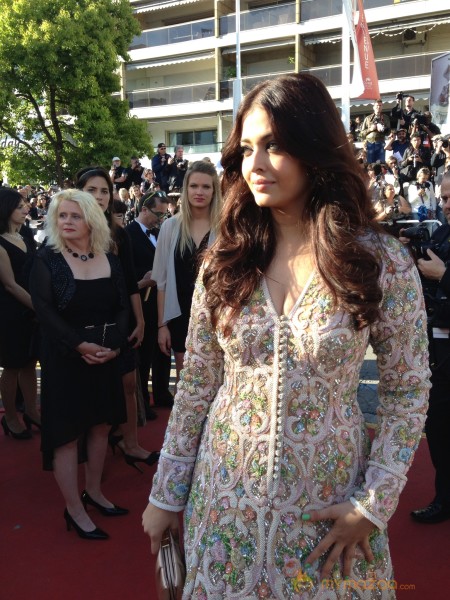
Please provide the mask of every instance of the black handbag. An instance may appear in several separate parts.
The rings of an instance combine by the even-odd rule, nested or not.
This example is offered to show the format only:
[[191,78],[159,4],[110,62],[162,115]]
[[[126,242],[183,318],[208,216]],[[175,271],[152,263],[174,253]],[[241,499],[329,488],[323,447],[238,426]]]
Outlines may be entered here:
[[82,337],[84,342],[94,343],[100,346],[114,350],[120,349],[124,344],[126,340],[126,336],[120,330],[117,323],[105,323],[101,325],[89,325],[82,328],[79,331],[80,336]]

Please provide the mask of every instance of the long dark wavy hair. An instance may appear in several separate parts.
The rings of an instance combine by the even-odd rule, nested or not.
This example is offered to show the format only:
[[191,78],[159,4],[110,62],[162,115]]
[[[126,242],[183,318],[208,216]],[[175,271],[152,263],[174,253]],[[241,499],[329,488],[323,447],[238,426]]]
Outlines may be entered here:
[[2,234],[9,231],[9,222],[12,214],[19,206],[23,199],[20,193],[14,189],[1,187],[0,190],[0,234]]
[[377,231],[382,231],[374,221],[375,213],[368,195],[362,170],[356,159],[337,110],[325,86],[314,76],[302,73],[281,76],[261,83],[246,95],[239,109],[233,129],[224,147],[221,162],[224,169],[222,183],[224,202],[218,237],[208,254],[203,280],[206,288],[206,299],[212,315],[212,322],[215,327],[223,310],[231,309],[229,324],[249,300],[274,257],[277,241],[270,209],[258,206],[241,173],[242,153],[240,145],[243,122],[247,114],[255,107],[263,108],[268,114],[275,140],[282,151],[299,160],[306,170],[309,181],[308,200],[304,204],[302,219],[311,224],[311,247],[316,269],[331,292],[335,305],[341,306],[353,316],[356,327],[360,329],[376,320],[382,295],[379,280],[380,267],[375,257],[360,238],[370,228]]

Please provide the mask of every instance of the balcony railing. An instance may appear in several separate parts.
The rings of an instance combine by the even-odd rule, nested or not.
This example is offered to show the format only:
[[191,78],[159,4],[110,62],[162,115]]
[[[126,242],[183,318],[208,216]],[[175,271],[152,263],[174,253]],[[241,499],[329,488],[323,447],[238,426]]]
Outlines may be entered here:
[[[300,9],[301,11],[301,22],[313,19],[326,17],[336,15],[342,13],[342,0],[302,0]],[[364,0],[364,10],[386,6],[393,6],[393,0]],[[412,1],[425,1],[423,0],[401,0],[402,3]]]
[[[144,107],[201,102],[215,99],[215,85],[213,81],[208,83],[196,84],[131,92],[126,93],[131,109]],[[418,76],[429,75],[431,70],[431,60],[442,53],[434,53],[403,57],[390,58],[376,61],[377,71],[379,80],[385,80]],[[342,70],[340,65],[335,66],[317,67],[303,70],[316,76],[327,86],[337,86],[341,85]],[[259,83],[282,74],[295,72],[293,70],[242,78],[243,94],[247,93]],[[233,97],[233,79],[225,79],[220,82],[220,100],[225,100]]]
[[130,109],[143,108],[143,107],[167,105],[181,104],[211,100],[215,100],[215,85],[213,81],[209,83],[187,85],[133,92],[127,92],[125,97],[129,100]]
[[[241,13],[240,22],[241,30],[249,30],[273,26],[295,22],[295,3],[292,3],[252,10]],[[235,33],[235,14],[230,14],[219,18],[219,29],[220,35]]]
[[[415,56],[392,58],[376,61],[377,72],[379,80],[395,79],[400,78],[418,76],[429,75],[431,71],[431,60],[442,53],[436,53],[434,54],[423,54]],[[305,70],[318,78],[327,86],[337,86],[342,84],[341,76],[342,74],[341,65],[333,67],[312,68]],[[353,70],[353,66],[351,66],[351,75]]]
[[129,50],[133,50],[150,47],[166,45],[194,40],[214,36],[214,19],[208,19],[197,21],[179,25],[143,31],[140,35],[135,37],[130,45]]

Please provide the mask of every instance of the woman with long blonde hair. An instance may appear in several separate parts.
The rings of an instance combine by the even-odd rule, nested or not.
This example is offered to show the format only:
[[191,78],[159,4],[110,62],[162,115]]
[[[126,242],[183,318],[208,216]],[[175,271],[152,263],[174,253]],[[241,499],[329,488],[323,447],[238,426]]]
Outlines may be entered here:
[[203,161],[196,161],[189,168],[185,177],[180,202],[180,212],[163,223],[158,240],[152,274],[152,278],[157,282],[158,292],[158,342],[162,352],[168,355],[174,350],[178,380],[183,363],[193,292],[201,254],[215,239],[221,207],[221,197],[218,178],[214,165]]

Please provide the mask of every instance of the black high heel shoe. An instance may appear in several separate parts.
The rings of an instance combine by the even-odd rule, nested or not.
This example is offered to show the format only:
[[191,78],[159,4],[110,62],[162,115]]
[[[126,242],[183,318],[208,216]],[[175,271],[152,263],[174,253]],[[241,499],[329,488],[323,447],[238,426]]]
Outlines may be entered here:
[[26,429],[19,433],[12,431],[7,423],[6,418],[4,415],[1,420],[1,424],[3,429],[6,436],[11,435],[14,439],[21,440],[31,439],[32,437],[31,432],[27,429]]
[[74,528],[79,537],[83,539],[94,540],[104,540],[109,539],[109,535],[104,531],[98,528],[97,528],[92,531],[86,531],[81,528],[74,520],[68,512],[66,507],[64,511],[64,518],[66,522],[67,531],[70,531],[72,527]]
[[30,431],[33,425],[38,429],[41,430],[41,424],[36,421],[30,417],[30,416],[25,413],[23,415],[23,420],[25,424],[26,428],[26,429]]
[[160,452],[156,451],[152,451],[145,459],[124,453],[125,462],[129,465],[132,466],[142,473],[144,471],[135,463],[141,462],[150,466],[151,466],[157,462],[160,456]]
[[84,490],[81,495],[81,499],[86,510],[88,504],[92,506],[98,510],[103,516],[111,516],[109,517],[126,515],[130,512],[128,509],[122,508],[115,505],[111,508],[102,506],[90,497],[90,496],[86,490]]

